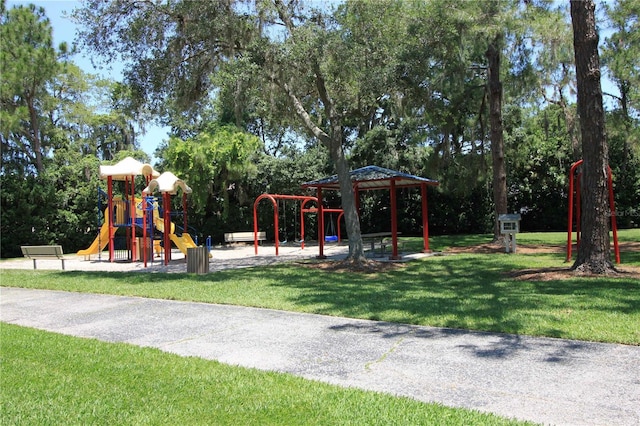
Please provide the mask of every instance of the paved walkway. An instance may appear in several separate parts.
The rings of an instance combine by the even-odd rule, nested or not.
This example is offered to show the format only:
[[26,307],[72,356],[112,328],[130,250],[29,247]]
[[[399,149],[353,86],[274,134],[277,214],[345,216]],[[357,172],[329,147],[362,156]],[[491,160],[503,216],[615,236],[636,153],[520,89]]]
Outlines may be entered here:
[[423,401],[435,401],[450,406],[464,407],[547,424],[566,425],[640,425],[640,347],[552,339],[414,326],[241,307],[103,295],[80,294],[53,291],[0,288],[0,321],[66,334],[151,347],[186,356],[196,356],[241,366],[292,373],[306,378],[411,397]]

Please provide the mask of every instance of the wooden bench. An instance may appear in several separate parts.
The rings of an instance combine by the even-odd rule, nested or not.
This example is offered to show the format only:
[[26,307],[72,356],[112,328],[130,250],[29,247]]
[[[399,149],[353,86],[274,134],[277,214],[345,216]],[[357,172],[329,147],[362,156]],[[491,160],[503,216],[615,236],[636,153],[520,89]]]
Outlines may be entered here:
[[33,260],[33,266],[34,270],[37,269],[36,264],[36,259],[47,260],[51,260],[56,259],[61,260],[62,264],[62,270],[65,270],[65,266],[64,262],[65,260],[62,247],[61,245],[41,245],[39,246],[21,246],[21,250],[24,257],[28,258]]
[[[237,232],[225,233],[224,235],[226,243],[235,242],[254,242],[254,232],[250,231],[245,232]],[[259,231],[257,234],[257,238],[259,242],[266,240],[266,231]]]

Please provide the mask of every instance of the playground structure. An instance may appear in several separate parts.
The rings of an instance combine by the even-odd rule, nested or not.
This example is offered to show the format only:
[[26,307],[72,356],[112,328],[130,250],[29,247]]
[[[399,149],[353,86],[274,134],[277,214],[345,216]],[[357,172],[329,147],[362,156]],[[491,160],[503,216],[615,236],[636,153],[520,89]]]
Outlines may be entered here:
[[[149,217],[153,222],[154,227],[163,234],[164,242],[164,247],[170,247],[172,242],[178,247],[183,254],[187,255],[188,249],[197,247],[191,236],[186,230],[188,229],[187,216],[187,194],[191,194],[192,190],[184,181],[178,178],[172,172],[165,172],[157,178],[149,181],[147,187],[142,191],[143,195],[143,208],[147,211],[154,211],[154,198],[150,196],[156,188],[162,194],[164,207],[162,219],[153,215],[146,214],[143,218],[143,239],[147,242],[147,237],[146,233],[149,228],[146,223]],[[178,189],[182,189],[183,222],[183,232],[181,236],[175,234],[176,226],[171,220],[171,196],[176,195]],[[164,250],[164,260],[166,266],[171,259],[171,250]],[[144,261],[146,266],[146,258],[147,250],[144,250],[145,257]]]
[[[187,231],[186,194],[193,192],[185,183],[170,172],[166,172],[161,175],[148,164],[144,164],[128,156],[116,165],[100,165],[100,177],[107,180],[107,207],[104,211],[104,220],[95,239],[88,248],[77,252],[78,255],[88,257],[95,254],[100,255],[105,247],[109,246],[109,262],[116,261],[116,246],[114,238],[119,228],[126,228],[127,259],[133,262],[142,260],[146,268],[149,258],[153,259],[151,247],[157,253],[162,251],[159,240],[152,240],[154,229],[163,234],[164,261],[166,265],[171,259],[171,245],[172,241],[186,256],[188,249],[197,246]],[[181,235],[176,234],[177,226],[171,220],[171,195],[177,194],[177,189],[181,189],[183,194],[183,206],[184,230]],[[144,177],[145,188],[141,197],[136,195],[135,187],[136,177]],[[124,196],[114,196],[113,191],[114,181],[124,181]],[[155,197],[150,196],[156,188],[162,193],[162,217],[158,201]],[[141,228],[142,238],[136,237]]]
[[[360,211],[359,200],[360,191],[377,190],[389,190],[391,201],[391,224],[392,252],[390,259],[395,260],[400,259],[398,252],[398,243],[396,189],[401,188],[420,187],[421,191],[422,217],[422,228],[424,244],[423,252],[430,252],[429,244],[427,195],[427,186],[435,186],[440,185],[437,181],[375,166],[367,166],[350,172],[350,176],[355,195],[357,211]],[[261,200],[268,199],[272,202],[274,209],[275,241],[276,255],[278,255],[279,238],[278,223],[278,206],[276,200],[283,199],[298,200],[302,201],[300,210],[301,236],[301,248],[304,249],[304,213],[316,213],[318,217],[318,229],[319,259],[324,259],[325,231],[325,213],[338,213],[338,222],[337,240],[341,241],[340,228],[340,218],[343,214],[343,209],[329,209],[323,207],[323,190],[339,190],[339,182],[336,174],[326,178],[301,184],[303,189],[316,189],[317,196],[306,196],[267,194],[260,195],[254,203],[254,240],[255,254],[258,255],[258,245],[257,234],[258,230],[257,207]],[[305,207],[308,202],[316,202],[316,207]]]
[[[580,245],[581,227],[581,173],[576,174],[577,168],[583,164],[583,160],[579,160],[573,164],[570,169],[569,178],[568,213],[567,255],[566,260],[568,263],[572,258],[573,231],[574,207],[576,212],[575,218],[576,226],[576,244]],[[616,264],[620,264],[620,253],[617,232],[617,225],[614,198],[612,176],[611,168],[607,166],[608,191],[611,222],[611,226],[613,237],[615,260]]]

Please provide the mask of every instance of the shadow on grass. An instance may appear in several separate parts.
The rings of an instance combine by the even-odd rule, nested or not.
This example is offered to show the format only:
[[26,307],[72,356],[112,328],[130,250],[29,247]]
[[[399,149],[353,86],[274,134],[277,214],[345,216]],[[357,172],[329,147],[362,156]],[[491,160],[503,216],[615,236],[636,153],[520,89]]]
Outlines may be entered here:
[[[32,272],[34,277],[41,275],[40,281],[55,282],[47,287],[26,284],[25,273],[3,274],[3,285],[10,286],[47,288],[74,291],[241,305],[399,323],[495,332],[623,342],[638,344],[637,323],[640,316],[640,281],[626,278],[577,278],[543,281],[519,281],[509,277],[507,272],[527,268],[547,268],[567,265],[561,255],[462,255],[433,257],[407,263],[403,268],[370,274],[343,272],[329,272],[295,263],[221,271],[203,275],[126,272]],[[609,329],[621,329],[621,336],[609,337]],[[585,333],[582,329],[596,329],[596,335]],[[517,343],[505,341],[506,348]],[[506,350],[495,347],[496,354]],[[23,282],[12,285],[11,279]]]

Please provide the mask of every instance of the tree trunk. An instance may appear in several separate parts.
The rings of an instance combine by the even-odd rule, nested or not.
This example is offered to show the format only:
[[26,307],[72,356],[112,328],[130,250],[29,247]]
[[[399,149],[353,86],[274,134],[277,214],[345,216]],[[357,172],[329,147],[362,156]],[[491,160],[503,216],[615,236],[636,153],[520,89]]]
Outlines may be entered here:
[[615,271],[610,258],[609,224],[610,212],[608,202],[608,149],[606,138],[598,47],[598,35],[595,18],[595,5],[593,0],[572,0],[570,3],[573,28],[577,84],[577,100],[582,140],[582,150],[583,156],[581,192],[582,205],[581,226],[582,233],[576,261],[573,266],[576,271],[599,274]]
[[498,223],[498,215],[507,213],[507,196],[506,173],[504,154],[504,146],[502,116],[502,84],[500,80],[500,50],[499,50],[501,35],[497,35],[489,45],[485,54],[488,60],[488,80],[489,116],[491,131],[491,143],[493,174],[493,196],[495,216],[494,227],[494,240],[498,240],[501,236]]
[[359,220],[353,187],[351,183],[349,165],[344,153],[342,141],[342,127],[340,119],[334,109],[326,91],[324,81],[317,71],[316,76],[318,89],[328,112],[329,121],[331,126],[331,136],[316,125],[294,92],[290,84],[279,80],[274,73],[271,77],[272,81],[280,85],[291,101],[298,116],[307,129],[329,150],[330,156],[335,165],[340,186],[342,206],[346,224],[346,229],[349,236],[349,254],[347,260],[362,263],[366,262],[362,240]]
[[42,152],[42,146],[40,136],[39,122],[37,112],[34,103],[34,98],[30,93],[27,97],[27,102],[30,119],[30,129],[31,133],[30,137],[32,144],[32,148],[35,158],[35,164],[38,175],[41,175],[44,171]]
[[340,185],[341,198],[347,232],[348,232],[349,252],[347,260],[355,262],[362,262],[366,261],[362,239],[359,218],[356,205],[354,192],[350,177],[350,169],[347,161],[345,157],[341,138],[336,141],[336,135],[334,135],[329,149],[331,158],[334,161]]

